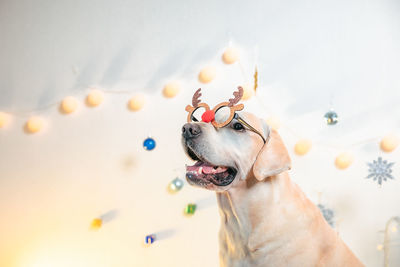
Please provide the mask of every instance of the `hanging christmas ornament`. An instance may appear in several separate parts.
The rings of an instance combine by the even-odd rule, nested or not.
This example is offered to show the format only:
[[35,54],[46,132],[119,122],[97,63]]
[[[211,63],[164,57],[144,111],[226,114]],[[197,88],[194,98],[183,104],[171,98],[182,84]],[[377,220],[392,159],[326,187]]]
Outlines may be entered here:
[[90,227],[92,230],[96,230],[100,229],[103,225],[104,224],[109,222],[113,220],[117,217],[118,213],[118,210],[114,209],[110,210],[93,219],[91,223]]
[[331,227],[334,227],[334,212],[333,210],[328,208],[321,204],[318,204],[318,208],[319,208],[323,216],[328,223]]
[[101,218],[96,218],[92,220],[90,227],[93,230],[97,230],[101,228],[103,222]]
[[182,180],[177,177],[178,178],[176,178],[170,182],[169,187],[168,186],[169,191],[175,193],[181,190],[184,184],[183,180]]
[[388,177],[390,179],[394,179],[394,177],[390,174],[392,173],[392,169],[391,169],[395,162],[389,163],[385,160],[384,159],[383,161],[381,157],[377,157],[379,158],[371,163],[367,163],[369,170],[368,168],[369,175],[365,178],[370,179],[368,178],[373,178],[374,181],[377,181],[380,186],[382,185],[382,181],[387,181]]
[[153,138],[149,137],[145,139],[143,143],[143,147],[147,150],[153,150],[156,146],[156,142]]
[[396,135],[392,134],[390,134],[381,139],[380,146],[380,147],[382,151],[387,152],[391,152],[396,149],[396,148],[399,144],[400,140],[399,139]]
[[256,65],[255,69],[254,78],[254,91],[255,93],[258,87],[258,70]]
[[147,235],[145,238],[145,244],[149,245],[154,243],[156,239],[156,238],[155,234],[150,234],[152,235]]
[[329,125],[333,125],[337,124],[338,120],[338,116],[336,112],[335,111],[331,109],[331,110],[326,113],[325,112],[324,118],[326,119],[326,123]]
[[186,206],[184,211],[186,215],[193,215],[195,213],[197,205],[195,204],[189,203],[191,204],[189,204]]

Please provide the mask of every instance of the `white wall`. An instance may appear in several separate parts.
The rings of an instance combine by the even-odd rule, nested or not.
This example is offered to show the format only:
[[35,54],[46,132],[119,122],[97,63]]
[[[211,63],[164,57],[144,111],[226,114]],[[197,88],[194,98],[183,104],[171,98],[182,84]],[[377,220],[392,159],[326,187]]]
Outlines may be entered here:
[[[400,214],[399,201],[399,164],[395,164],[393,173],[396,178],[379,188],[373,181],[364,179],[367,174],[366,163],[381,156],[390,161],[398,162],[400,150],[387,154],[380,151],[375,141],[389,132],[400,133],[399,107],[400,95],[400,4],[396,1],[215,1],[44,1],[4,1],[0,2],[0,110],[18,113],[5,129],[0,129],[0,266],[218,266],[217,239],[219,219],[213,193],[187,186],[175,196],[165,192],[168,182],[183,172],[186,159],[180,146],[180,129],[186,118],[184,107],[189,103],[194,90],[203,86],[203,99],[212,105],[227,99],[237,85],[251,82],[255,63],[259,66],[259,82],[258,97],[246,102],[246,109],[265,117],[272,115],[279,117],[285,126],[279,130],[293,156],[292,177],[314,202],[318,201],[318,191],[322,192],[321,202],[335,210],[339,234],[368,266],[382,266],[384,254],[375,247],[384,240],[382,231],[390,217]],[[88,87],[94,83],[108,90],[124,90],[147,93],[147,104],[141,112],[131,113],[125,107],[130,95],[106,94],[105,103],[98,108],[88,108],[83,103]],[[57,102],[67,95],[74,95],[83,102],[77,113],[69,116],[60,114],[56,106],[37,112],[28,112]],[[29,114],[42,115],[47,123],[45,131],[30,136],[21,130]],[[350,168],[344,171],[335,170],[333,159],[343,149],[352,150],[356,160]],[[241,49],[241,64],[225,65],[220,60],[222,51],[230,43]],[[183,91],[175,99],[164,99],[161,94],[162,87],[168,80],[181,80]],[[211,84],[201,85],[197,80],[198,71],[207,64],[215,65],[218,71],[217,78]],[[303,157],[295,156],[291,149],[300,136],[308,138],[315,143],[310,153]],[[111,210],[117,210],[115,217],[97,232],[87,231],[92,219]],[[321,118],[331,104],[340,115],[340,124],[328,128]],[[142,244],[144,235],[159,231],[164,238],[147,249]],[[183,217],[182,210],[187,202],[197,202],[200,208],[192,218]],[[149,133],[157,140],[157,148],[150,152],[142,150],[142,141]],[[376,138],[366,145],[348,146],[372,138]]]

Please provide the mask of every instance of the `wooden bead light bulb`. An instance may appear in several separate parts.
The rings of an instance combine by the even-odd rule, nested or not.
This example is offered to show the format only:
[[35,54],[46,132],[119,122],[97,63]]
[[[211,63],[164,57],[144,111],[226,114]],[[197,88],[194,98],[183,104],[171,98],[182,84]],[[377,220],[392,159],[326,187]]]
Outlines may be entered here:
[[382,151],[387,152],[391,152],[396,149],[399,144],[399,138],[393,134],[390,134],[386,136],[380,141],[380,147]]
[[237,49],[233,47],[227,47],[224,52],[222,56],[222,59],[225,64],[232,64],[239,60],[239,53]]
[[251,98],[254,94],[254,90],[253,86],[252,86],[249,84],[245,84],[241,87],[243,88],[243,93],[242,100],[247,100]]
[[202,83],[208,83],[212,81],[216,76],[216,68],[212,66],[208,66],[208,67],[203,68],[200,72],[198,76],[199,81]]
[[100,90],[96,89],[92,89],[90,93],[88,94],[87,99],[87,104],[91,107],[96,107],[100,105],[104,100],[104,96],[102,92]]
[[354,159],[353,155],[351,153],[347,152],[343,152],[338,155],[335,160],[335,165],[338,169],[342,169],[342,170],[347,168],[353,163]]
[[304,139],[300,139],[295,145],[294,150],[296,154],[301,156],[307,154],[311,148],[312,144],[310,140]]
[[163,95],[167,98],[172,98],[176,96],[179,93],[180,89],[180,85],[177,81],[173,81],[166,84],[163,89]]
[[75,112],[78,106],[78,101],[73,97],[69,96],[65,98],[64,99],[61,103],[61,109],[65,114],[69,114]]
[[143,107],[145,103],[145,98],[143,94],[137,94],[130,99],[128,103],[128,106],[131,111],[138,111],[143,108]]
[[27,121],[26,126],[26,130],[30,133],[36,133],[40,131],[43,128],[44,122],[42,118],[35,116],[33,116]]
[[279,118],[275,116],[271,116],[266,119],[267,124],[272,128],[272,129],[277,130],[280,128],[281,124]]
[[2,128],[6,127],[7,123],[8,125],[9,119],[9,115],[3,112],[0,112],[0,128]]

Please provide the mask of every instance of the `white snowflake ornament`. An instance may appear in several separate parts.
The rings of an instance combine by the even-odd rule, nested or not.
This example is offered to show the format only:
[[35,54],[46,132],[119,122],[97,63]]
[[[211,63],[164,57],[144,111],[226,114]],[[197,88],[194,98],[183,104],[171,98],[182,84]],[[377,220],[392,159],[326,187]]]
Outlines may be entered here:
[[383,161],[381,157],[377,157],[379,158],[371,163],[367,163],[369,170],[368,168],[369,175],[365,178],[370,179],[368,178],[373,178],[374,181],[377,181],[380,186],[382,185],[382,181],[387,181],[388,177],[390,179],[394,179],[394,177],[390,174],[392,173],[392,169],[391,169],[395,162],[389,163],[385,160],[384,159]]

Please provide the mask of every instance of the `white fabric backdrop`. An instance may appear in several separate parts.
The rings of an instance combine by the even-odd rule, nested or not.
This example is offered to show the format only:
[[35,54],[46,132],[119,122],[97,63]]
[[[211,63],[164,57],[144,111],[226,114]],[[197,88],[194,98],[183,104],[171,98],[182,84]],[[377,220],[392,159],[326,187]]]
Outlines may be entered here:
[[[131,113],[125,107],[130,95],[106,94],[104,105],[94,109],[81,105],[77,113],[69,116],[61,115],[55,107],[39,112],[23,113],[41,115],[46,119],[46,130],[34,135],[26,135],[22,129],[28,115],[15,117],[6,129],[0,129],[0,237],[0,266],[218,266],[217,239],[219,219],[213,193],[185,186],[176,196],[166,193],[167,183],[178,175],[182,175],[186,159],[180,146],[180,129],[186,118],[184,109],[195,89],[203,87],[203,99],[212,105],[228,98],[237,85],[252,81],[255,62],[259,68],[259,97],[246,102],[246,108],[264,118],[273,115],[296,132],[296,137],[284,127],[280,131],[293,157],[292,177],[314,202],[318,202],[318,192],[322,192],[321,202],[335,210],[339,234],[368,266],[382,266],[384,254],[375,247],[384,240],[382,231],[388,219],[399,214],[399,165],[394,165],[395,180],[387,182],[380,189],[374,182],[364,179],[367,174],[366,163],[381,156],[392,162],[399,160],[400,150],[387,154],[381,152],[376,143],[352,147],[347,145],[400,130],[400,75],[400,3],[394,0],[376,1],[159,1],[4,1],[0,2],[0,110],[19,113],[37,109],[56,102],[68,95],[74,95],[83,102],[88,86],[95,84],[109,90],[125,90],[146,93],[148,102],[141,112]],[[356,160],[347,171],[336,170],[332,162],[342,147],[352,150]],[[241,50],[241,64],[225,65],[220,60],[223,49],[231,43]],[[162,86],[169,80],[180,80],[183,90],[175,99],[164,99],[161,94]],[[292,148],[299,136],[311,139],[315,145],[304,158],[293,155]],[[92,218],[116,209],[116,217],[96,232],[87,231]],[[211,84],[201,85],[197,80],[198,70],[209,64],[217,67],[217,77]],[[338,125],[328,128],[321,118],[331,104],[341,117]],[[163,238],[147,249],[142,246],[144,235],[160,231]],[[192,218],[183,217],[182,210],[187,202],[198,202],[199,209]],[[157,140],[157,147],[153,152],[143,151],[142,142],[149,133]]]

